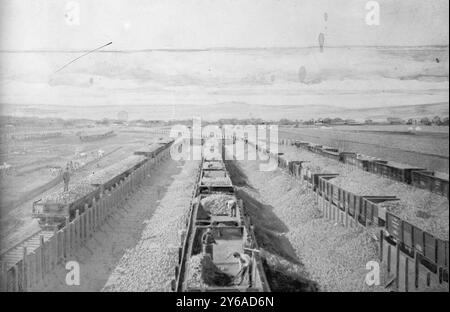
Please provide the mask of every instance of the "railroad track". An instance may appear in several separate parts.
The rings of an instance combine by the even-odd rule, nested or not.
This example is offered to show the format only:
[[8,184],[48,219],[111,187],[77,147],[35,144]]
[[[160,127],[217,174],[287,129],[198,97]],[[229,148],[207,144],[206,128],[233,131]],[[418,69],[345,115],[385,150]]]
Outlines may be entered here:
[[[185,232],[179,251],[179,260],[175,270],[175,278],[172,282],[172,290],[177,292],[218,291],[259,291],[270,292],[270,286],[267,280],[260,255],[260,250],[252,227],[250,218],[245,212],[244,202],[238,196],[230,178],[228,168],[224,161],[225,157],[225,140],[222,141],[223,152],[221,157],[203,158],[196,178],[197,182],[193,192]],[[246,285],[235,284],[233,279],[239,275],[236,260],[230,259],[230,254],[237,251],[250,257],[252,265],[247,277],[241,276],[242,280],[248,278]],[[221,280],[212,280],[206,284],[201,279],[197,279],[198,274],[207,274],[203,266],[208,264],[217,267],[223,276],[234,277],[228,283]],[[214,259],[201,248],[202,243],[200,239],[210,229],[215,236],[216,244],[214,255]],[[191,266],[191,261],[195,257],[200,257],[202,263],[200,268]],[[234,214],[228,206],[230,200],[236,205]],[[216,202],[219,209],[214,210],[209,203]]]
[[[130,194],[140,185],[152,168],[160,162],[168,158],[169,148],[172,142],[165,143],[166,149],[161,151],[158,156],[150,162],[142,163],[138,167],[134,167],[111,178],[100,186],[96,186],[99,192],[108,191],[107,196],[99,196],[98,200],[87,195],[79,199],[84,205],[80,214],[78,206],[75,215],[67,214],[64,226],[58,230],[49,230],[41,229],[0,253],[0,291],[26,291],[44,279],[46,275],[51,272],[65,259],[84,245],[84,244],[103,223],[113,210]],[[117,147],[111,154],[122,147]]]
[[[24,254],[24,247],[26,247],[27,254],[32,253],[35,249],[39,247],[41,243],[41,236],[43,236],[44,242],[48,240],[52,235],[53,237],[54,232],[48,231],[39,230],[32,234],[10,247],[4,250],[0,251],[0,262],[6,263],[8,269],[16,264],[23,258]],[[107,153],[102,157],[98,159],[94,159],[82,166],[79,171],[84,170],[89,166],[114,153],[123,147],[118,147]],[[46,191],[45,189],[41,194]]]

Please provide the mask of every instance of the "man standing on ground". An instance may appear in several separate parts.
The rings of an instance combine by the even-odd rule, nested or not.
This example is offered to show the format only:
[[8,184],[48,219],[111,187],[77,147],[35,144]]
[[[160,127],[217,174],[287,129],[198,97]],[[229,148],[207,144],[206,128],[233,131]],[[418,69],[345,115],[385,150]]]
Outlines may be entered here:
[[64,192],[68,191],[69,187],[70,176],[69,167],[68,165],[63,173],[64,190]]

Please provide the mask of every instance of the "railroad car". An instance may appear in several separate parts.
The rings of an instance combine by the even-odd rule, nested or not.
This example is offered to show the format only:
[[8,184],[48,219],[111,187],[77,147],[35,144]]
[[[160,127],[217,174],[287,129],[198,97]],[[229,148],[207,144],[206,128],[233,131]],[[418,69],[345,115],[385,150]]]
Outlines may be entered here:
[[412,180],[412,171],[421,171],[426,169],[418,167],[408,165],[391,161],[386,161],[376,160],[370,162],[368,167],[368,171],[394,180],[408,184],[411,184]]
[[444,196],[449,197],[448,183],[448,177],[441,174],[418,167],[408,165],[384,160],[377,158],[352,152],[339,152],[338,149],[303,141],[294,141],[293,145],[299,148],[302,148],[329,158],[334,159],[342,163],[353,165],[365,171],[378,174],[394,180],[425,189]]
[[[249,217],[245,213],[244,203],[237,196],[228,173],[225,163],[221,160],[202,159],[201,171],[191,207],[186,231],[179,255],[179,263],[175,271],[175,278],[172,282],[172,290],[180,292],[189,292],[208,291],[215,292],[226,291],[253,292],[270,291],[270,287],[267,281],[263,267],[259,248],[257,244]],[[236,279],[239,269],[238,261],[231,255],[235,252],[244,253],[250,255],[252,264],[250,273],[252,280],[251,286],[247,277],[241,284]],[[201,239],[207,229],[211,229],[216,243],[213,247],[212,255],[203,253]],[[228,204],[229,200],[236,203],[236,215],[231,214]],[[218,182],[211,181],[218,178]]]
[[338,153],[340,151],[336,148],[335,148],[327,146],[322,146],[321,150],[319,151],[323,152],[326,151],[330,152],[334,152]]
[[288,163],[289,171],[293,176],[299,177],[301,173],[301,167],[303,162],[304,164],[304,161],[291,161]]
[[431,272],[437,275],[440,283],[445,282],[448,284],[449,280],[449,242],[439,239],[402,219],[392,213],[386,212],[386,226],[385,226],[387,237],[386,241],[393,246],[398,246],[400,250],[412,258],[416,258],[417,263],[420,263],[424,266]]
[[339,153],[339,160],[340,162],[349,164],[353,165],[357,164],[355,162],[357,155],[357,153],[344,151]]
[[449,185],[448,174],[447,176],[431,171],[423,170],[419,171],[413,170],[411,173],[411,184],[416,187],[426,189],[428,190],[444,196],[449,197]]
[[[416,260],[416,270],[419,270],[419,263],[428,269],[427,285],[430,286],[430,274],[435,274],[441,284],[449,282],[449,242],[435,237],[431,234],[411,224],[390,212],[391,208],[399,199],[394,196],[366,196],[354,194],[338,186],[333,184],[333,175],[315,173],[308,168],[304,168],[300,161],[289,161],[287,166],[283,165],[279,167],[286,167],[292,175],[301,176],[310,188],[314,188],[318,195],[331,205],[338,207],[338,215],[333,216],[342,223],[350,217],[358,224],[367,227],[373,226],[382,229],[382,233],[380,241],[381,246],[385,242],[397,248],[410,258]],[[357,166],[366,171],[382,174],[387,177],[424,188],[448,197],[448,176],[419,168],[401,164],[385,161],[371,157],[350,152],[342,152],[339,161]],[[308,147],[311,151],[315,145],[309,143]],[[319,185],[316,189],[315,184],[317,180]]]
[[[113,166],[107,167],[103,169],[89,177],[89,183],[94,186],[99,188],[101,191],[103,193],[113,187],[147,162],[146,158],[140,155],[135,155],[127,158]],[[126,163],[122,167],[121,163]],[[117,170],[118,165],[121,169]]]
[[320,153],[323,146],[318,144],[310,143],[309,142],[308,149],[312,152],[320,154],[318,153]]
[[321,153],[320,154],[326,157],[339,161],[340,159],[340,153],[336,151],[332,150],[330,150],[322,149]]
[[302,141],[295,141],[294,144],[296,147],[301,148],[307,149],[307,147],[309,143],[310,142]]
[[116,134],[113,130],[107,132],[99,134],[83,134],[79,135],[80,140],[83,141],[94,141],[99,140],[110,137],[115,136]]
[[202,164],[202,169],[203,171],[212,170],[225,170],[225,166],[223,162],[219,161],[203,161]]
[[50,195],[51,199],[40,199],[32,203],[32,217],[38,219],[39,226],[44,230],[48,230],[59,229],[64,223],[68,216],[70,220],[74,219],[77,209],[81,214],[84,210],[85,204],[92,202],[93,199],[98,199],[100,196],[101,190],[97,187],[90,185],[81,185],[81,184],[76,187],[71,189],[72,195],[67,197],[67,199],[57,199],[60,195],[60,191],[55,191],[54,196]]
[[[145,157],[137,155],[132,155],[119,162],[96,172],[89,176],[84,178],[84,180],[76,183],[69,184],[69,191],[55,190],[39,200],[33,202],[32,207],[32,217],[37,219],[41,228],[47,230],[54,230],[62,227],[66,219],[72,220],[75,216],[77,211],[81,214],[84,211],[86,204],[91,204],[94,199],[98,200],[104,193],[108,191],[118,183],[144,164],[149,159]],[[158,154],[169,147],[171,142],[164,144],[162,149],[158,147]]]
[[205,165],[207,167],[211,165],[211,162],[216,162],[215,166],[221,166],[224,168],[220,170],[214,170],[202,169],[199,184],[199,189],[200,193],[225,192],[233,192],[233,185],[228,173],[223,164],[222,160],[210,160],[212,159],[203,162],[201,166]]
[[343,222],[346,213],[360,224],[367,227],[372,226],[378,227],[385,230],[385,238],[387,242],[394,246],[398,244],[400,249],[403,252],[413,258],[417,255],[417,260],[432,272],[438,274],[440,279],[448,283],[448,280],[449,242],[441,240],[411,224],[392,213],[389,212],[388,206],[400,199],[394,196],[364,196],[356,195],[344,189],[332,184],[332,179],[325,177],[320,177],[320,193],[324,199],[340,209],[341,221]]
[[384,226],[385,220],[385,209],[380,207],[380,204],[387,201],[396,201],[399,199],[394,196],[371,196],[355,194],[346,190],[345,189],[334,184],[332,178],[339,176],[337,175],[324,175],[319,177],[319,195],[323,194],[324,198],[329,201],[333,205],[346,212],[352,217],[358,218],[359,223],[366,226],[371,225]]
[[154,158],[157,155],[163,150],[167,148],[173,144],[174,140],[170,139],[171,140],[160,140],[156,142],[141,147],[134,152],[135,155],[142,155],[150,158]]

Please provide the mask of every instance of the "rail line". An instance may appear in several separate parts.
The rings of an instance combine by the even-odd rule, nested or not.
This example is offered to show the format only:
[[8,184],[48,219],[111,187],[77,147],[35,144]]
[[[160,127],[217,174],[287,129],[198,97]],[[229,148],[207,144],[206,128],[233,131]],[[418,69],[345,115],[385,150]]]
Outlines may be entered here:
[[[431,287],[448,288],[448,249],[448,241],[442,240],[404,220],[380,205],[384,202],[399,200],[394,196],[367,196],[354,194],[345,189],[334,185],[328,181],[339,175],[334,173],[316,173],[310,169],[302,166],[302,161],[288,160],[264,147],[256,148],[278,162],[278,168],[299,181],[310,193],[314,194],[316,202],[325,219],[330,220],[337,225],[353,228],[359,227],[364,229],[379,230],[380,235],[376,235],[380,245],[378,251],[379,261],[386,265],[387,276],[394,277],[396,289],[402,291],[421,291]],[[282,140],[281,144],[290,146],[292,142],[288,140]],[[257,144],[249,141],[246,143],[254,146]]]
[[[340,142],[352,143],[356,144],[372,146],[381,149],[381,150],[386,149],[408,153],[421,155],[434,157],[446,160],[449,160],[449,156],[434,153],[430,153],[405,149],[396,147],[391,145],[386,145],[374,143],[357,141],[357,140],[344,139],[340,138],[339,141]],[[284,132],[289,137],[286,139],[296,140],[295,133],[289,132],[291,131],[282,130],[279,132]],[[313,135],[309,135],[307,136],[315,138],[319,139],[322,139],[322,137]]]
[[[61,178],[60,176],[54,179],[46,184],[37,188],[37,189],[31,191],[32,195],[28,195],[25,199],[16,204],[15,207],[25,203],[30,200],[54,187],[63,180]],[[22,239],[18,242],[0,251],[0,261],[4,261],[1,259],[13,249],[24,247],[22,245],[26,246],[26,242],[30,241],[34,241],[34,236],[39,236],[42,231],[43,230],[39,229],[32,234]],[[99,161],[121,149],[123,147],[118,147],[107,153],[100,158],[92,160],[80,167],[79,171],[85,170],[89,166]],[[47,241],[48,234],[44,235],[44,236]],[[53,233],[50,231],[43,231],[46,232]]]
[[[179,292],[192,292],[201,291],[214,292],[223,291],[256,292],[260,291],[269,292],[270,288],[263,267],[259,249],[250,219],[245,210],[244,203],[238,196],[230,178],[226,164],[224,161],[226,152],[223,138],[222,147],[222,155],[217,157],[203,155],[199,170],[196,177],[196,186],[193,192],[188,217],[186,221],[186,231],[179,249],[179,260],[175,272],[175,278],[172,282],[172,290]],[[249,260],[249,265],[246,270],[238,267],[237,260],[229,258],[237,253]],[[215,238],[214,252],[206,245],[202,245],[204,238],[208,233]],[[215,272],[210,271],[215,267],[217,268]],[[240,278],[240,282],[236,282],[236,278]],[[200,265],[196,266],[197,261],[200,261]]]
[[[150,171],[162,161],[169,158],[171,141],[160,143],[161,148],[154,147],[155,151],[147,151],[148,157],[142,156],[144,160],[116,175],[105,177],[106,181],[100,185],[95,185],[94,191],[65,205],[70,209],[65,212],[65,221],[57,224],[51,228],[44,227],[16,244],[1,252],[0,257],[0,291],[27,291],[40,281],[58,265],[67,259],[87,242],[115,209],[121,205],[124,201],[143,181],[149,175]],[[53,205],[48,205],[46,212],[52,213]],[[91,193],[99,194],[98,198],[92,198]],[[58,217],[59,210],[55,211]]]

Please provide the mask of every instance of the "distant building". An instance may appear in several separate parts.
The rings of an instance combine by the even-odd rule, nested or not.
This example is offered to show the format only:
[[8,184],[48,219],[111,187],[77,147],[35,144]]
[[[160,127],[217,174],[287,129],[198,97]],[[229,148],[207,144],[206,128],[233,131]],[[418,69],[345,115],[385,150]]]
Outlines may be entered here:
[[344,125],[347,123],[344,121],[333,121],[329,124],[332,125]]
[[125,111],[122,111],[118,112],[117,116],[118,120],[126,122],[128,119],[128,113]]
[[392,125],[397,125],[402,124],[404,123],[402,119],[400,118],[390,117],[388,118],[387,119],[388,123]]

